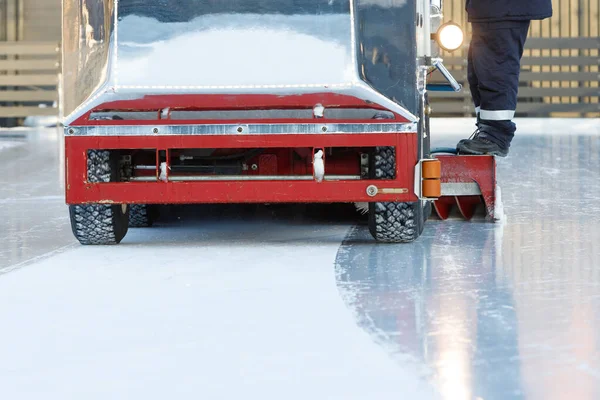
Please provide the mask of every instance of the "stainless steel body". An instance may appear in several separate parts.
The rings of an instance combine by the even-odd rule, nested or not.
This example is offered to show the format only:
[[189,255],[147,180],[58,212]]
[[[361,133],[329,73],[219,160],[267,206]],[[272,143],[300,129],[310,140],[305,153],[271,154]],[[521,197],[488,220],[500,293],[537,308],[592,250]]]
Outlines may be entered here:
[[392,133],[397,132],[417,132],[417,127],[415,123],[407,123],[403,124],[395,123],[363,124],[326,124],[249,124],[241,125],[237,124],[181,125],[162,125],[158,127],[143,125],[87,126],[67,128],[65,134],[71,136],[139,136],[150,135],[154,136],[163,135],[228,135],[249,134],[256,135],[273,133],[284,134],[302,134],[321,135],[325,133],[334,134]]
[[146,95],[201,94],[270,94],[335,93],[346,94],[379,104],[413,121],[417,121],[418,109],[417,76],[417,41],[416,2],[403,0],[344,0],[334,1],[312,0],[295,1],[221,0],[217,1],[191,0],[64,0],[64,105],[67,125],[93,107],[114,100],[137,99]]

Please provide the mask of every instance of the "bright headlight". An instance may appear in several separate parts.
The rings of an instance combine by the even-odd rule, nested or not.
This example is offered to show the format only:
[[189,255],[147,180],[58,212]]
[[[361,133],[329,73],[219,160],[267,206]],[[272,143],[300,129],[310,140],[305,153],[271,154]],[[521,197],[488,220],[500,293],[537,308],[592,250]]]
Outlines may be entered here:
[[436,39],[441,48],[447,51],[454,51],[460,48],[463,43],[464,39],[464,34],[461,28],[456,24],[452,23],[448,23],[441,26],[437,32]]

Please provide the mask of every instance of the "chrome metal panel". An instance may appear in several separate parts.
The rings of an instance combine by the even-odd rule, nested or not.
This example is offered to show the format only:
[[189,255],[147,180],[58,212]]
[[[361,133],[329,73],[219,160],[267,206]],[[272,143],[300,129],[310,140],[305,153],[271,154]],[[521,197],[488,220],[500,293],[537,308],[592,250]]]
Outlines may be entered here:
[[448,82],[455,92],[460,92],[462,89],[462,85],[459,83],[457,81],[453,76],[451,72],[445,67],[442,60],[441,59],[437,59],[432,63],[444,77]]
[[480,195],[481,193],[480,189],[478,184],[474,182],[470,183],[442,183],[441,188],[442,196],[457,196],[476,195]]
[[118,5],[117,86],[129,89],[142,88],[146,86],[205,89],[215,86],[223,86],[233,89],[247,86],[256,87],[278,85],[290,85],[294,86],[313,85],[319,87],[345,85],[353,81],[356,75],[352,44],[350,0],[330,2],[319,0],[307,0],[300,2],[249,0],[198,1],[192,0],[171,1],[167,6],[163,0],[120,1]]
[[114,10],[114,1],[90,0],[63,0],[63,94],[64,115],[69,115],[91,98],[99,93],[104,85],[108,83],[110,54],[114,39],[113,34]]
[[417,77],[416,30],[415,16],[416,12],[415,1],[399,0],[355,0],[356,7],[358,58],[360,77],[379,92],[403,105],[407,110],[414,114],[418,114],[418,107],[416,83]]
[[220,135],[261,134],[350,134],[375,133],[416,132],[416,124],[379,123],[381,124],[262,124],[244,125],[230,124],[208,125],[177,125],[155,126],[126,125],[120,126],[99,126],[65,127],[65,134],[72,136],[135,136],[158,135]]
[[304,0],[300,1],[236,0],[205,1],[193,0],[85,0],[63,0],[65,9],[64,25],[65,45],[65,124],[69,124],[95,106],[110,101],[138,99],[149,94],[211,93],[238,94],[254,93],[264,94],[339,93],[376,103],[398,113],[411,121],[416,121],[415,64],[415,30],[414,3],[403,0],[376,1],[368,0]]
[[[204,111],[184,111],[174,110],[167,113],[170,120],[220,120],[224,122],[227,120],[244,120],[286,119],[295,120],[300,119],[309,120],[314,118],[314,111],[311,109],[269,109],[265,110],[226,110]],[[394,115],[390,112],[369,108],[326,108],[323,111],[327,118],[333,120],[361,120],[384,119],[379,117],[380,115],[392,120],[395,119]],[[119,111],[109,112],[105,111],[103,112],[93,112],[88,119],[93,120],[157,120],[157,111],[134,112],[126,111]]]

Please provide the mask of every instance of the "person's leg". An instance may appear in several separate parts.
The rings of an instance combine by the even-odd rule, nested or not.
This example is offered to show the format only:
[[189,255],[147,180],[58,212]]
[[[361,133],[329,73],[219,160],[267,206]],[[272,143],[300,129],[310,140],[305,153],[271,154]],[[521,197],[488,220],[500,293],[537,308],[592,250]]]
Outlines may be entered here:
[[479,115],[481,102],[479,90],[479,85],[476,73],[474,67],[472,58],[474,43],[478,41],[478,37],[475,35],[473,35],[469,48],[468,52],[468,56],[467,77],[474,106],[476,115],[479,120]]
[[503,156],[507,154],[516,129],[515,125],[512,121],[516,109],[521,56],[529,27],[529,21],[512,21],[510,22],[484,23],[473,23],[473,33],[472,52],[470,59],[477,81],[480,103],[480,121],[478,135],[471,140],[459,142],[459,151],[470,154],[491,154]]

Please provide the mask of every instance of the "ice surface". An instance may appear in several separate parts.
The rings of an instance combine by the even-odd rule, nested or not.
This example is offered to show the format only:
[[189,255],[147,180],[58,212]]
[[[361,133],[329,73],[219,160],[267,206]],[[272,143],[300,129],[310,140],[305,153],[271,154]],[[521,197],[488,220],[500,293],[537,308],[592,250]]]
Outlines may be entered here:
[[[574,135],[583,136],[594,135],[600,135],[600,120],[591,118],[585,119],[558,119],[536,118],[516,118],[514,121],[517,127],[517,135],[537,136]],[[458,136],[468,138],[475,129],[475,118],[432,118],[431,123],[432,139],[434,142],[439,138],[444,138]]]
[[[131,230],[120,247],[86,248],[74,244],[64,200],[62,149],[56,135],[47,130],[32,135],[19,147],[2,152],[0,202],[0,397],[24,399],[189,398],[336,399],[392,398],[495,399],[600,399],[600,200],[600,135],[593,135],[597,122],[588,120],[517,121],[518,132],[509,157],[498,161],[498,180],[509,219],[503,224],[455,221],[429,221],[421,238],[411,245],[374,245],[365,225],[351,218],[312,216],[286,218],[250,211],[230,213],[219,207],[198,210],[160,223],[156,228]],[[450,135],[433,134],[433,146],[449,146],[472,131],[473,120],[443,122]]]
[[204,224],[133,231],[124,245],[108,249],[79,247],[3,276],[0,280],[0,319],[5,324],[0,333],[0,387],[5,398],[34,399],[40,398],[65,399],[145,399],[186,398],[233,399],[238,398],[295,399],[436,398],[434,390],[421,380],[413,365],[396,363],[359,328],[337,292],[333,263],[348,226],[295,225],[263,222],[250,223],[213,220]]
[[23,143],[8,141],[0,141],[0,151],[6,150],[21,146],[22,144]]
[[[372,244],[366,227],[356,228],[341,247],[337,258],[338,284],[343,298],[355,314],[357,322],[390,354],[400,362],[411,358],[423,361],[432,369],[431,378],[443,397],[449,399],[595,399],[600,398],[600,210],[600,185],[597,177],[600,170],[600,135],[589,132],[598,122],[552,120],[529,123],[533,126],[543,126],[546,133],[518,131],[508,159],[498,159],[498,181],[502,188],[503,205],[510,217],[503,223],[429,221],[420,240],[410,246],[380,246]],[[434,146],[451,146],[473,121],[459,120],[443,124],[458,135],[433,135]],[[562,128],[567,125],[572,127],[570,136]],[[526,122],[517,121],[518,126],[526,126]]]
[[[0,147],[9,144],[0,151],[2,171],[0,175],[0,261],[0,275],[7,266],[11,268],[70,244],[74,242],[70,229],[68,214],[64,202],[64,170],[63,151],[57,130],[26,131],[22,129],[0,130]],[[7,137],[14,139],[2,139]]]

